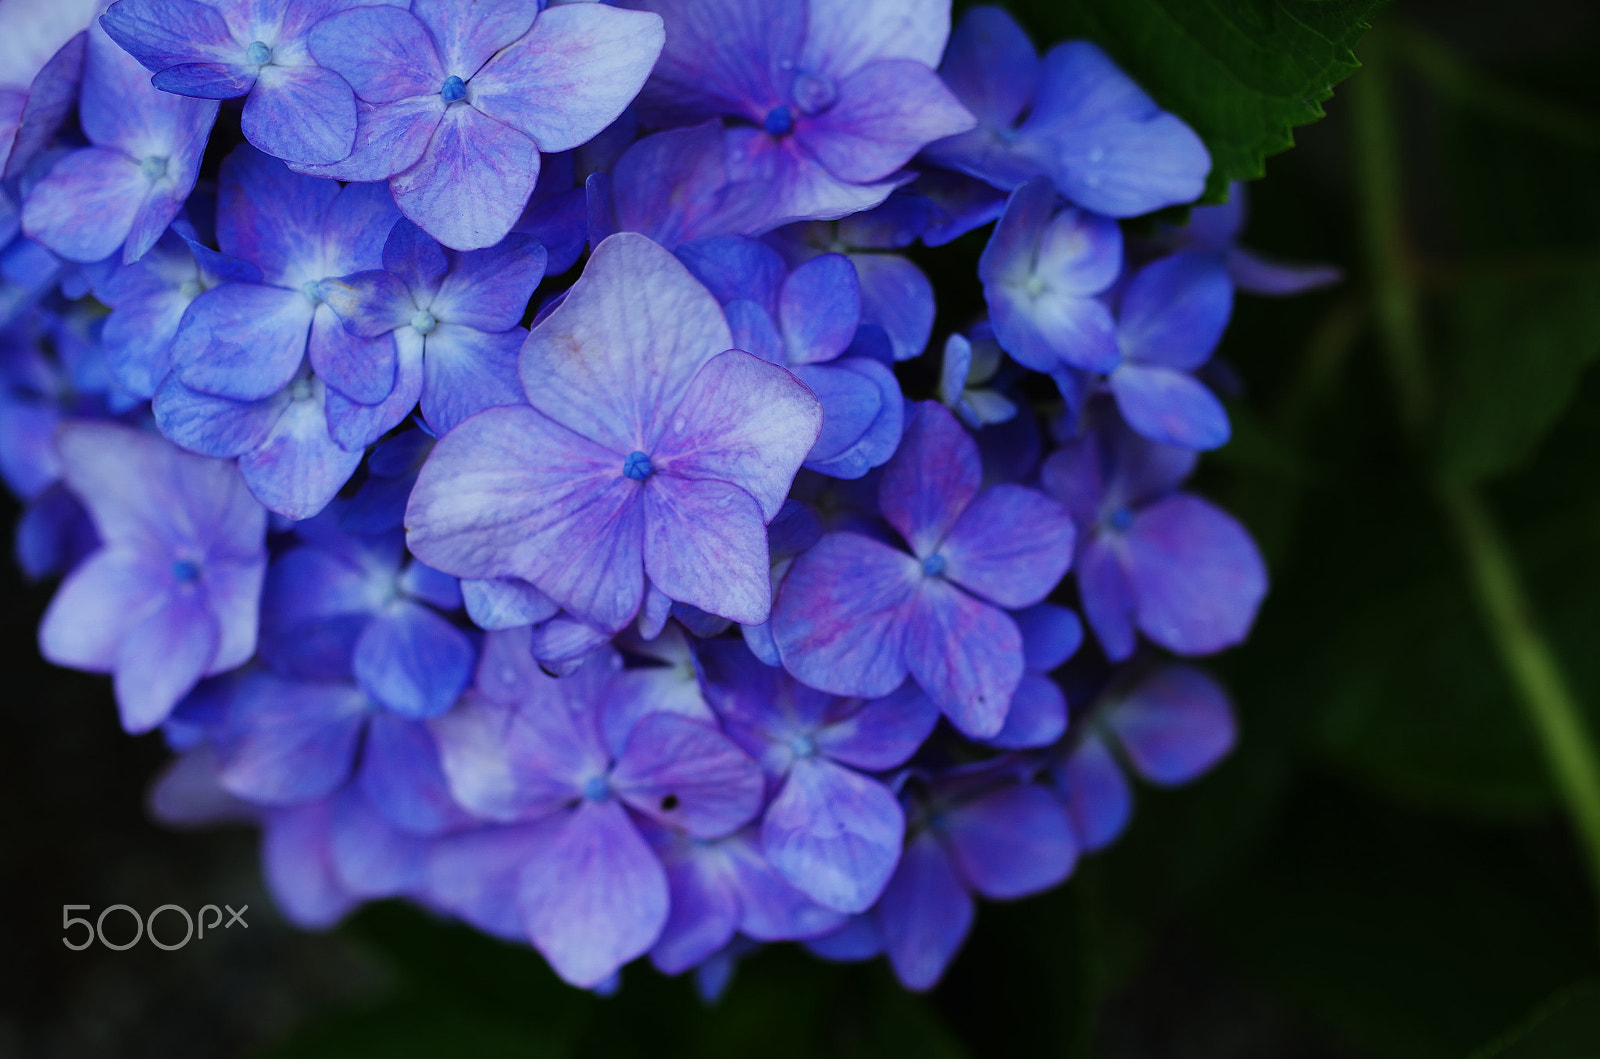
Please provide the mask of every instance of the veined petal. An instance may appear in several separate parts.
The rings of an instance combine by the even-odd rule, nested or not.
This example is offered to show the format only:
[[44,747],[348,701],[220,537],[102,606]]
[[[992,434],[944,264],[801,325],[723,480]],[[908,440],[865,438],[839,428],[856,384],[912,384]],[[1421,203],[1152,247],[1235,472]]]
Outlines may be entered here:
[[294,377],[303,359],[316,306],[300,291],[256,284],[226,283],[205,292],[191,304],[170,349],[174,371],[187,387],[242,402],[264,399],[285,387]]
[[846,913],[863,912],[877,901],[897,865],[905,826],[904,815],[895,797],[880,783],[824,759],[814,758],[797,762],[763,818],[761,833],[764,852],[775,870],[792,885],[823,906]]
[[472,250],[495,245],[509,233],[522,214],[537,181],[540,164],[539,148],[528,136],[465,105],[448,107],[417,163],[390,178],[390,191],[403,214],[446,246],[458,250]]
[[1007,613],[974,598],[938,578],[928,578],[923,583],[905,635],[905,660],[911,674],[957,728],[972,738],[993,737],[1002,729],[1010,702],[1023,673],[1021,634]]
[[1067,508],[1036,490],[1012,484],[1000,484],[981,491],[957,521],[938,550],[946,562],[945,576],[968,590],[1003,607],[1014,609],[1039,603],[1053,590],[1071,563],[1076,534]]
[[715,479],[696,479],[664,473],[653,475],[643,489],[644,564],[651,581],[670,598],[743,624],[757,624],[768,619],[771,605],[769,570],[765,522],[758,502],[739,486]]
[[983,473],[977,445],[945,407],[933,401],[920,402],[906,424],[899,450],[886,466],[879,487],[879,503],[884,517],[901,535],[919,558],[931,555],[950,532],[965,509],[978,494]]
[[354,146],[357,124],[356,100],[349,84],[335,71],[316,66],[271,66],[263,67],[242,112],[242,129],[247,139],[259,149],[288,161],[310,164],[332,164],[347,158]]
[[711,724],[668,713],[650,713],[637,722],[609,779],[616,795],[639,812],[700,839],[712,839],[731,833],[758,814],[764,790],[760,767]]
[[320,65],[340,75],[362,100],[378,105],[420,96],[437,95],[446,77],[455,71],[446,71],[429,32],[414,14],[404,9],[386,6],[363,6],[331,15],[313,28],[307,40],[310,51]]
[[922,147],[933,141],[971,129],[976,121],[928,66],[908,59],[872,62],[838,83],[838,101],[826,112],[800,120],[795,127],[795,139],[835,176],[847,182],[863,184],[885,179],[905,165]]
[[518,358],[527,332],[518,327],[500,333],[489,333],[453,323],[441,323],[426,337],[424,367],[425,381],[421,396],[422,412],[429,429],[442,436],[455,428],[461,421],[487,408],[524,404],[524,398],[518,375]]

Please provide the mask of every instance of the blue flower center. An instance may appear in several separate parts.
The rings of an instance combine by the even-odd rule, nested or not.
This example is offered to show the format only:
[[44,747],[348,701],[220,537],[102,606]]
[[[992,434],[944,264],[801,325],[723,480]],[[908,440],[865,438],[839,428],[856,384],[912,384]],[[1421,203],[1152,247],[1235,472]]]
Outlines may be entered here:
[[199,579],[200,569],[198,564],[188,559],[177,559],[172,564],[171,570],[173,578],[180,583],[192,583]]
[[654,471],[650,458],[644,453],[640,451],[635,451],[628,454],[624,459],[623,472],[624,476],[634,481],[643,481],[651,476]]
[[816,751],[815,741],[810,735],[800,734],[791,738],[788,745],[792,753],[798,758],[807,758],[815,755]]
[[272,49],[262,41],[257,40],[251,42],[247,49],[247,58],[250,63],[260,66],[268,65],[272,59]]
[[609,799],[611,791],[606,776],[594,776],[586,781],[583,788],[583,796],[586,801],[599,802]]
[[313,280],[308,280],[301,285],[300,290],[303,295],[314,305],[321,302],[319,281]]
[[932,577],[939,577],[944,574],[946,567],[946,560],[940,553],[933,553],[922,559],[922,569],[925,575]]
[[164,156],[156,156],[152,155],[143,159],[140,164],[141,173],[150,181],[155,181],[165,176],[168,169],[168,158]]
[[440,91],[441,98],[448,104],[456,102],[465,98],[466,92],[465,82],[458,75],[451,75],[444,81]]
[[437,320],[428,310],[418,310],[411,319],[411,326],[420,334],[426,336],[437,326]]
[[785,105],[780,105],[770,110],[765,117],[762,124],[764,130],[774,136],[785,136],[792,131],[794,123],[793,115],[789,107]]
[[199,279],[190,278],[183,281],[179,286],[179,292],[181,297],[190,301],[198,297],[199,294],[203,292],[203,286]]
[[1120,506],[1112,512],[1107,521],[1110,527],[1117,532],[1125,532],[1130,528],[1133,521],[1133,514],[1127,506]]

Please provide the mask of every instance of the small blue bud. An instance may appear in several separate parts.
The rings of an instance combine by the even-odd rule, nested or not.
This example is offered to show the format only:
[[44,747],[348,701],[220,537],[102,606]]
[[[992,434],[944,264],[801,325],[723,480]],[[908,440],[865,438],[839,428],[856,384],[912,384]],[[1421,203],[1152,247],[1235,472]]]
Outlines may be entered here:
[[593,802],[603,801],[610,797],[610,788],[606,776],[593,776],[584,783],[583,794],[584,799]]
[[640,451],[635,451],[628,454],[625,458],[623,469],[624,476],[635,481],[643,481],[652,475],[654,469],[648,456]]
[[450,75],[444,82],[440,90],[440,95],[447,104],[456,102],[465,98],[466,90],[464,81],[458,75]]
[[411,326],[420,334],[426,336],[437,326],[437,320],[428,310],[418,310],[411,319]]
[[935,553],[929,555],[922,560],[922,569],[925,575],[932,577],[938,577],[944,574],[946,567],[946,560],[941,554]]
[[794,123],[793,115],[789,107],[785,105],[780,105],[769,111],[763,122],[763,127],[766,132],[774,136],[785,136],[792,131]]
[[1112,529],[1120,533],[1125,532],[1130,528],[1133,521],[1133,514],[1127,506],[1121,506],[1112,512],[1108,519],[1108,523]]
[[178,559],[173,562],[171,569],[174,579],[180,583],[192,583],[199,579],[200,569],[196,562],[186,559]]
[[249,62],[258,66],[268,65],[272,59],[272,49],[262,41],[257,40],[251,42],[247,49],[247,57]]
[[142,174],[149,180],[153,182],[165,176],[168,169],[168,158],[164,156],[148,156],[141,161],[140,166]]
[[816,746],[812,736],[801,734],[793,737],[789,742],[789,747],[796,758],[806,758],[816,755]]

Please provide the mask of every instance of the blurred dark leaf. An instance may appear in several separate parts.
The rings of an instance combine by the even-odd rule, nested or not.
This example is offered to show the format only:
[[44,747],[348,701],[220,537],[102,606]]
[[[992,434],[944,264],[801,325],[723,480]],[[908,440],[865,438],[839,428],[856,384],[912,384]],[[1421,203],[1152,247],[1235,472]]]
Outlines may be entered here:
[[1469,480],[1492,477],[1520,466],[1567,407],[1584,368],[1600,355],[1600,255],[1567,264],[1525,268],[1510,276],[1504,270],[1472,276],[1452,292],[1448,305],[1451,325],[1436,356],[1441,366],[1438,453],[1441,470],[1448,476]]
[[1206,142],[1214,159],[1205,201],[1223,201],[1228,182],[1261,177],[1264,157],[1293,146],[1293,128],[1319,119],[1335,85],[1359,67],[1351,49],[1386,0],[1213,0],[1205,4],[1184,0],[1014,0],[1009,4],[1043,47],[1068,38],[1087,38],[1099,44],[1162,105],[1186,120]]
[[1256,869],[1236,876],[1201,909],[1208,936],[1261,983],[1356,1044],[1390,1057],[1456,1059],[1517,1023],[1540,999],[1596,971],[1595,923],[1580,876],[1563,850],[1529,829],[1456,826],[1413,816],[1338,783],[1305,785]]
[[1527,1022],[1474,1054],[1472,1059],[1571,1059],[1575,1057],[1600,1055],[1600,983],[1588,982],[1567,990],[1542,1006]]

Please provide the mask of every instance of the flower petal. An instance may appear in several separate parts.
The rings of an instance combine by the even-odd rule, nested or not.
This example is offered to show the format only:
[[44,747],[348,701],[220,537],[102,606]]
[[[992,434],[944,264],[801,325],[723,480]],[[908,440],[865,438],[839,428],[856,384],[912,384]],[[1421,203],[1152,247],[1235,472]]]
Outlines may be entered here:
[[919,558],[931,555],[950,532],[965,509],[978,494],[983,473],[977,445],[945,407],[931,400],[918,403],[905,428],[900,447],[885,467],[879,488],[879,502],[884,518],[899,532]]
[[770,567],[764,521],[759,504],[740,487],[719,480],[684,478],[671,474],[655,474],[643,489],[644,565],[652,583],[673,600],[688,603],[705,611],[746,625],[767,621],[771,609]]
[[316,308],[301,291],[257,284],[225,283],[202,294],[189,307],[170,348],[174,371],[187,387],[238,401],[261,400],[283,388],[294,378],[304,356]]
[[355,96],[346,81],[334,71],[316,66],[271,66],[263,67],[241,115],[242,131],[251,144],[267,153],[289,161],[310,164],[332,164],[349,156],[356,140],[357,118]]
[[475,659],[472,643],[461,631],[427,607],[401,600],[370,623],[355,645],[352,666],[357,680],[371,697],[405,718],[422,719],[439,715],[451,707],[470,680]]
[[1012,899],[1053,887],[1069,876],[1077,859],[1077,843],[1062,802],[1044,788],[1027,783],[1004,787],[977,800],[949,809],[945,817],[951,853],[963,874],[977,891],[993,899]]
[[877,901],[897,865],[905,826],[904,814],[894,796],[880,783],[824,759],[811,758],[796,762],[781,790],[766,811],[761,830],[763,849],[773,868],[792,885],[823,906],[846,913],[863,912]]
[[1247,531],[1227,513],[1194,495],[1177,494],[1139,511],[1127,535],[1125,567],[1136,607],[1139,627],[1151,640],[1180,654],[1208,654],[1241,642],[1247,634],[1268,586],[1264,561]]
[[921,991],[933,988],[963,942],[974,917],[974,905],[941,844],[932,834],[925,832],[907,842],[898,867],[877,909],[877,920],[889,960],[899,980],[909,989]]
[[1070,566],[1076,535],[1074,525],[1065,507],[1038,491],[1005,482],[983,490],[963,512],[938,550],[946,562],[945,576],[970,591],[1001,606],[1014,609],[1039,603],[1052,591]]
[[637,811],[700,839],[718,838],[734,831],[760,812],[764,783],[759,766],[709,723],[662,712],[648,714],[637,722],[610,776],[610,784],[619,797]]
[[390,191],[403,214],[446,246],[460,251],[494,246],[512,230],[527,204],[539,176],[540,156],[537,144],[522,133],[464,104],[448,107],[417,163],[390,178]]

